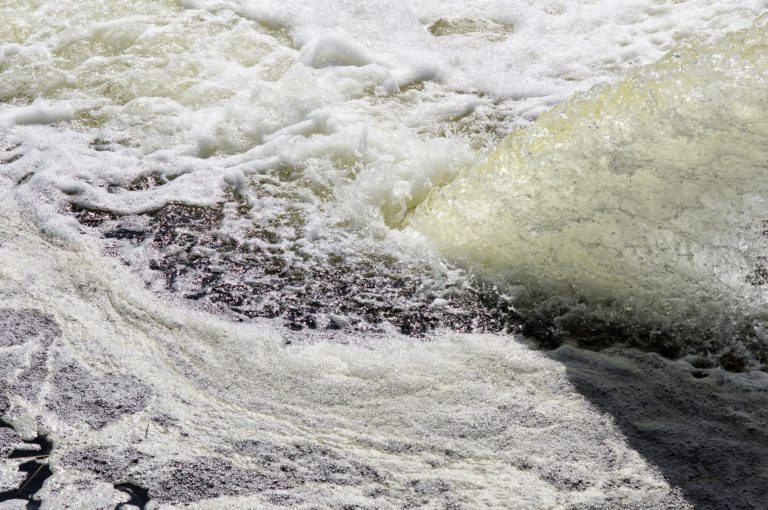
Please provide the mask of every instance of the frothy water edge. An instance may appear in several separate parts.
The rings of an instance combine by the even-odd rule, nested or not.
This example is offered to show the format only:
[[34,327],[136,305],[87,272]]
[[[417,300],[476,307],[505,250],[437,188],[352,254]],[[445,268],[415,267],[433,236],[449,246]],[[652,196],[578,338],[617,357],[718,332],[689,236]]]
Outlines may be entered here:
[[[400,226],[427,196],[465,171],[503,133],[530,120],[572,92],[618,77],[628,68],[654,60],[678,41],[701,32],[706,47],[717,33],[747,26],[765,2],[718,3],[691,1],[680,5],[538,2],[495,11],[481,2],[389,3],[356,8],[350,3],[327,3],[298,15],[293,2],[191,1],[130,3],[117,19],[91,2],[59,7],[13,4],[13,22],[2,25],[12,43],[1,46],[0,167],[0,353],[0,413],[14,429],[0,428],[0,452],[23,451],[19,439],[53,441],[51,456],[35,460],[53,470],[35,496],[48,509],[67,504],[98,508],[148,500],[147,507],[370,508],[675,508],[761,505],[767,483],[760,475],[744,482],[743,472],[765,473],[765,376],[753,352],[686,345],[694,353],[676,361],[610,344],[632,338],[632,328],[599,330],[592,321],[563,321],[558,305],[522,310],[511,289],[476,266],[472,275],[437,256],[418,231]],[[521,326],[553,347],[565,337],[606,349],[596,353],[566,345],[545,353],[517,334]],[[4,495],[24,483],[14,460],[0,470]],[[645,347],[677,358],[687,349],[666,351],[652,337]],[[553,123],[551,112],[527,133]]]

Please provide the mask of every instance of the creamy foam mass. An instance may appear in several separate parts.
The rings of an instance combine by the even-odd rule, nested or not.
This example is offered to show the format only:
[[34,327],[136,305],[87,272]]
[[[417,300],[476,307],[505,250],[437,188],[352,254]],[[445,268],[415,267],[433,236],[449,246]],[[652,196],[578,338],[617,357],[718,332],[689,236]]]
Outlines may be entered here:
[[[665,315],[680,324],[713,307],[727,319],[760,310],[762,201],[760,140],[765,136],[764,25],[745,30],[768,6],[765,1],[427,1],[79,0],[70,2],[7,0],[0,3],[0,465],[0,501],[23,507],[22,497],[39,498],[44,508],[108,508],[149,498],[148,508],[436,508],[686,508],[706,498],[725,504],[764,502],[761,447],[764,372],[733,374],[714,367],[698,343],[701,359],[672,361],[620,348],[601,355],[565,346],[548,355],[510,331],[522,308],[511,292],[520,284],[563,302],[549,323],[571,310],[621,318],[625,327]],[[594,395],[616,393],[626,387],[644,407],[629,421]],[[42,486],[19,493],[29,463],[49,463]],[[750,491],[721,474],[747,472],[757,473]],[[706,427],[681,412],[705,402]],[[467,272],[479,273],[497,292],[482,293]],[[30,450],[51,441],[51,456],[31,459]],[[643,443],[648,437],[665,439],[661,453]],[[578,92],[610,83],[541,115]],[[510,130],[527,127],[492,149]]]
[[573,303],[580,302],[607,321],[647,322],[651,327],[713,329],[727,337],[752,315],[762,316],[765,306],[766,219],[768,215],[765,186],[768,97],[768,27],[760,20],[751,29],[731,34],[713,45],[691,44],[679,47],[656,64],[632,72],[618,83],[592,90],[541,116],[534,125],[510,135],[490,154],[485,165],[468,170],[430,200],[410,222],[438,244],[447,255],[465,261],[482,274],[552,296],[564,296]]

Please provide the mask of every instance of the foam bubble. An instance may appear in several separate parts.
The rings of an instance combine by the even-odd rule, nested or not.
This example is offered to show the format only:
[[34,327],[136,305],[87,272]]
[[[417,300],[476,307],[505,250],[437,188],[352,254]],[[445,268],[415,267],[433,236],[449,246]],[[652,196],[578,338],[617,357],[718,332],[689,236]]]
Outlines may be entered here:
[[27,107],[16,109],[10,116],[11,121],[17,125],[44,124],[52,124],[52,123],[69,121],[74,118],[74,113],[71,107],[65,104],[50,105],[42,100],[37,100]]

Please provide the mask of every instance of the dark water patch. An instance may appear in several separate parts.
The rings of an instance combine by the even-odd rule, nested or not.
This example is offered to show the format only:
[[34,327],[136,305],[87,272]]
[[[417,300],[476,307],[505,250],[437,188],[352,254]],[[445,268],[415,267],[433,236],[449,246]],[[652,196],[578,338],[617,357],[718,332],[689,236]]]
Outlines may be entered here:
[[179,176],[177,175],[166,173],[150,172],[134,180],[125,187],[124,190],[133,191],[140,191],[155,188],[171,182]]
[[115,151],[121,148],[129,147],[134,148],[137,146],[135,141],[129,139],[117,137],[101,137],[97,136],[89,142],[89,147],[98,152],[110,152]]
[[95,429],[100,429],[128,414],[133,414],[145,408],[151,393],[148,387],[132,376],[124,374],[112,374],[104,375],[92,372],[78,362],[58,362],[51,381],[51,392],[46,401],[46,409],[63,419],[72,422],[85,422]]
[[[187,299],[207,309],[224,313],[238,320],[262,318],[282,318],[290,330],[316,329],[376,332],[395,330],[406,335],[419,337],[439,327],[464,332],[496,332],[515,327],[515,316],[501,297],[473,287],[467,278],[449,285],[428,284],[430,267],[405,270],[395,257],[361,257],[353,260],[339,253],[317,255],[300,235],[286,235],[287,224],[247,227],[236,236],[222,228],[225,222],[238,221],[242,204],[233,196],[232,201],[208,208],[171,203],[151,214],[122,217],[109,212],[92,210],[73,205],[68,209],[83,225],[98,229],[105,238],[119,244],[116,253],[133,248],[145,250],[151,254],[149,268],[154,272],[148,285]],[[156,176],[146,176],[136,186],[140,187],[157,185]]]
[[21,437],[10,424],[4,421],[0,420],[0,458],[9,458],[10,455],[22,441]]
[[687,360],[694,368],[701,369],[710,369],[716,367],[716,362],[712,359],[708,357],[697,356]]
[[583,491],[591,487],[593,484],[586,476],[580,476],[582,473],[574,472],[569,466],[561,465],[549,466],[538,470],[540,477],[561,491]]
[[[5,395],[17,395],[31,402],[37,399],[48,372],[48,364],[49,348],[61,332],[59,327],[53,318],[39,311],[31,309],[0,309],[0,348],[27,345],[32,346],[28,355],[19,349],[0,350],[0,391]],[[0,412],[4,413],[10,404],[5,396],[0,396]]]
[[62,466],[69,467],[94,474],[98,478],[114,484],[129,483],[129,479],[136,466],[147,464],[150,459],[144,454],[133,449],[129,449],[117,452],[102,448],[91,447],[73,451],[66,453],[61,460]]
[[281,473],[268,474],[237,468],[224,459],[209,457],[173,458],[161,461],[134,450],[119,452],[90,448],[67,454],[61,462],[66,466],[91,473],[100,479],[113,483],[116,488],[125,492],[130,488],[132,496],[146,501],[150,499],[160,503],[181,504],[224,496],[241,496],[294,487]]
[[[764,256],[757,257],[756,264],[751,273],[747,275],[746,279],[747,283],[757,287],[767,285],[768,283],[768,257]],[[768,230],[763,232],[764,237],[768,234]]]
[[135,180],[124,189],[131,191],[139,191],[154,188],[163,185],[169,181],[163,176],[157,173],[150,173]]
[[280,445],[265,441],[254,440],[239,442],[233,446],[238,454],[253,458],[259,466],[270,472],[280,473],[292,484],[320,483],[345,486],[384,482],[384,476],[373,467],[345,457],[340,453],[321,445],[304,442],[299,442],[289,445]]
[[95,150],[101,152],[114,150],[113,145],[109,140],[98,137],[89,142],[89,146]]
[[747,353],[737,348],[728,348],[719,356],[718,363],[721,367],[730,372],[744,372],[748,362]]
[[280,445],[265,441],[254,441],[236,443],[232,449],[239,455],[250,457],[257,469],[237,467],[223,457],[175,457],[160,459],[133,449],[114,451],[104,448],[88,448],[67,453],[62,459],[62,466],[89,473],[131,496],[131,501],[122,504],[146,505],[150,500],[160,503],[183,504],[225,496],[237,496],[260,495],[275,504],[289,507],[303,500],[302,492],[295,489],[306,488],[310,493],[320,486],[354,486],[386,483],[385,477],[375,468],[345,457],[340,453],[319,444],[303,443]]
[[16,161],[17,161],[23,157],[23,154],[15,154],[8,156],[4,157],[0,157],[0,164],[4,165],[6,164],[10,164]]
[[0,348],[15,345],[20,345],[29,341],[37,341],[46,346],[50,345],[54,338],[60,334],[60,329],[53,319],[48,315],[36,310],[30,309],[19,310],[4,308],[0,310]]
[[115,510],[123,510],[128,506],[138,507],[141,510],[145,510],[148,503],[150,502],[149,491],[144,488],[132,483],[125,482],[125,483],[114,484],[114,488],[119,491],[126,493],[130,497],[129,501],[121,503],[115,506]]
[[0,142],[0,165],[10,164],[17,161],[23,157],[23,153],[12,153],[21,147],[21,142],[17,140],[5,140]]
[[435,496],[444,494],[448,492],[450,488],[449,484],[443,480],[439,479],[415,479],[409,481],[408,485],[416,494],[423,495]]
[[0,152],[10,152],[15,150],[21,146],[21,141],[17,138],[13,139],[9,138],[0,141]]
[[409,480],[406,485],[407,495],[403,503],[403,508],[440,508],[456,510],[468,508],[460,503],[460,499],[455,495],[450,484],[445,480],[438,478],[420,478]]
[[16,181],[17,186],[19,186],[27,182],[35,173],[33,172],[28,172]]
[[[18,374],[17,379],[9,382],[9,389],[15,394],[22,397],[28,401],[34,402],[40,393],[43,385],[48,374],[48,368],[47,364],[49,354],[46,345],[36,349],[29,358],[28,365],[23,368]],[[8,364],[12,366],[15,362],[17,367],[23,363],[16,360],[15,356],[10,359]],[[0,363],[0,365],[4,364],[3,359]]]
[[68,211],[74,215],[82,225],[89,227],[98,227],[107,221],[114,221],[117,217],[117,215],[109,212],[92,209],[88,209],[71,203],[68,207]]
[[[45,381],[50,380],[51,388],[45,397],[45,408],[66,421],[87,423],[97,429],[115,421],[124,415],[134,413],[144,408],[151,393],[148,388],[133,376],[127,375],[95,373],[77,361],[64,361],[56,357],[51,361],[51,347],[54,341],[61,333],[59,326],[50,316],[35,310],[0,309],[0,347],[29,346],[27,350],[0,350],[0,367],[3,375],[0,379],[0,390],[5,395],[14,395],[31,402],[39,401]],[[4,395],[0,400],[0,410],[4,414],[8,407],[8,400]]]
[[283,477],[272,473],[267,474],[238,468],[223,460],[209,457],[200,457],[192,460],[172,460],[167,466],[169,472],[168,476],[160,479],[150,491],[150,495],[159,502],[172,503],[187,503],[224,496],[240,496],[290,488],[292,484]]
[[[5,491],[0,492],[0,502],[16,500],[27,500],[26,509],[31,510],[38,510],[42,504],[36,497],[37,493],[41,490],[46,480],[53,474],[48,464],[47,460],[53,448],[53,444],[45,435],[38,435],[35,439],[22,442],[25,446],[12,449],[6,458],[11,459],[30,459],[19,465],[18,470],[26,475],[19,487]],[[13,430],[7,422],[0,422],[0,437],[10,435],[4,431]],[[16,434],[10,433],[11,440],[22,439]],[[17,445],[22,441],[17,441]]]

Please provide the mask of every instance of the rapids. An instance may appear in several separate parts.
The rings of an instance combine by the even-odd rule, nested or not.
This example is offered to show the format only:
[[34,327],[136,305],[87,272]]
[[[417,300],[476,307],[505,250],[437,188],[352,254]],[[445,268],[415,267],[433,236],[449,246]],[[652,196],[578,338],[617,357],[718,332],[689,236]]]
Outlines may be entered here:
[[510,135],[493,150],[483,165],[466,170],[453,182],[439,191],[410,220],[410,224],[433,240],[446,255],[472,267],[478,273],[507,287],[517,306],[535,314],[537,307],[558,308],[555,323],[564,329],[608,327],[654,334],[686,335],[694,350],[709,350],[706,340],[727,342],[740,335],[751,335],[764,344],[768,201],[767,161],[768,121],[768,28],[764,19],[750,29],[733,33],[713,45],[692,43],[675,49],[658,62],[634,71],[618,83],[595,88],[542,115],[534,124]]
[[[768,379],[760,356],[763,265],[765,106],[765,25],[750,25],[768,6],[764,0],[381,0],[0,0],[0,505],[4,508],[371,508],[636,509],[758,507],[767,499]],[[667,342],[679,347],[670,358],[620,345],[642,336],[651,352]],[[578,336],[601,353],[573,346]]]

